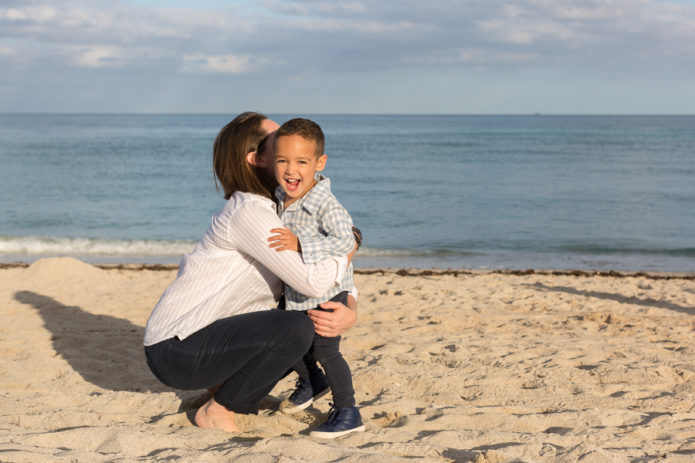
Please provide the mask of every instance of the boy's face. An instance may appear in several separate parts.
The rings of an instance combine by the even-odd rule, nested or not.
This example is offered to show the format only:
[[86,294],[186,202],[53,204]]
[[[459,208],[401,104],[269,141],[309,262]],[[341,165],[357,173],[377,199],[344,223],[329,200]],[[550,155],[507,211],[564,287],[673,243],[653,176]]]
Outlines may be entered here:
[[324,169],[326,161],[326,154],[316,157],[315,152],[316,145],[314,141],[308,140],[298,135],[284,135],[275,140],[275,177],[285,193],[285,207],[304,196],[315,184],[314,174]]

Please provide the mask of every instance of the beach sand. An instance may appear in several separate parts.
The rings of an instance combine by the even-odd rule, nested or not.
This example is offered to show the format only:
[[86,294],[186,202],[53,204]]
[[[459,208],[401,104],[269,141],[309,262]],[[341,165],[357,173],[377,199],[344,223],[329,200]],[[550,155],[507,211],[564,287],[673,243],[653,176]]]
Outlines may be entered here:
[[279,402],[291,392],[295,378],[286,378],[271,392],[258,416],[238,416],[244,432],[236,435],[193,427],[190,417],[207,398],[203,391],[176,392],[160,384],[150,373],[143,358],[142,339],[146,318],[177,270],[135,267],[99,268],[71,258],[50,258],[25,266],[4,266],[0,271],[0,462],[100,462],[161,461],[194,462],[456,462],[695,462],[695,282],[692,275],[611,275],[540,272],[526,273],[360,270],[355,279],[360,292],[358,325],[343,337],[342,351],[352,368],[358,402],[368,430],[330,442],[310,438],[307,433],[323,421],[329,409],[330,394],[299,415],[289,416],[278,411]]

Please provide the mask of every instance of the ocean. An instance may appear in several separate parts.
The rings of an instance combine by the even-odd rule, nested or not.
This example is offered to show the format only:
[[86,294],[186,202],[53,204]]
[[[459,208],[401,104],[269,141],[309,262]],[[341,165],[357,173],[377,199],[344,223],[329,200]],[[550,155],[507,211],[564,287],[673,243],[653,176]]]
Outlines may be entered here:
[[[333,190],[363,232],[364,242],[354,262],[356,267],[483,269],[555,269],[678,272],[695,272],[695,116],[609,116],[301,115],[319,122],[326,135],[327,168],[323,173],[331,178]],[[219,129],[235,115],[39,114],[0,114],[0,262],[30,262],[46,256],[73,256],[92,263],[174,264],[190,251],[224,201],[213,180],[211,164],[212,143]],[[269,114],[279,124],[295,115]]]

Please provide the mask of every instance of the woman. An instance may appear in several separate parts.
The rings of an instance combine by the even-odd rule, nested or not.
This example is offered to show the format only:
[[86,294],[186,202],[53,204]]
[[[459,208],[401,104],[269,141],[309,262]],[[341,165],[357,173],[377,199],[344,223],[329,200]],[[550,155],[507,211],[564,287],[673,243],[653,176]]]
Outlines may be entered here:
[[301,313],[274,309],[284,282],[305,294],[319,296],[340,281],[348,262],[348,257],[333,258],[306,266],[298,253],[279,253],[267,246],[271,228],[282,228],[271,197],[275,185],[272,174],[272,134],[279,126],[261,114],[248,112],[238,116],[220,131],[214,143],[213,166],[216,179],[223,188],[227,202],[221,211],[212,218],[212,224],[191,253],[182,259],[176,279],[167,288],[150,316],[146,328],[144,342],[148,365],[157,378],[170,387],[189,390],[207,388],[214,395],[195,414],[195,423],[199,426],[239,432],[233,413],[257,413],[259,403],[297,360],[310,348],[314,330],[325,336],[337,336],[352,326],[356,319],[353,298],[349,307],[332,302],[322,305],[334,312],[313,311],[308,318]]

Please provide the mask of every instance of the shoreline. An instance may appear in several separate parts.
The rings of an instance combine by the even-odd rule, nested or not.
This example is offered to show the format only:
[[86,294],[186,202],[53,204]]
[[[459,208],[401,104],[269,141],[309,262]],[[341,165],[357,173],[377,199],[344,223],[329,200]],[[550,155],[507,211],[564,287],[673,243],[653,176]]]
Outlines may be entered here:
[[[679,279],[686,280],[695,280],[695,272],[642,271],[620,270],[591,270],[569,269],[524,269],[520,270],[504,269],[467,269],[435,268],[403,267],[357,267],[352,271],[357,275],[386,275],[409,276],[413,277],[450,275],[454,276],[465,275],[473,276],[494,274],[523,276],[528,275],[570,276],[583,277],[612,277],[619,278],[638,277],[657,280]],[[105,270],[128,270],[173,271],[178,269],[178,264],[133,264],[129,263],[111,264],[94,264],[75,259],[88,265]],[[0,262],[0,269],[23,268],[30,267],[33,263],[43,259],[32,262]],[[53,259],[62,257],[50,257],[44,259]]]
[[[477,271],[507,271],[524,272],[530,269],[536,271],[567,271],[666,274],[682,274],[695,273],[695,254],[693,249],[671,250],[649,250],[590,252],[558,251],[542,252],[530,250],[496,249],[478,252],[469,252],[380,249],[364,247],[359,250],[353,262],[355,268],[403,269]],[[0,239],[0,264],[11,265],[34,262],[45,258],[70,257],[98,266],[131,264],[166,267],[179,264],[182,257],[192,249],[193,244],[188,243],[182,248],[161,254],[152,251],[158,246],[143,241],[140,246],[148,246],[149,251],[137,252],[137,245],[104,243],[99,246],[92,244],[85,249],[82,242],[56,246],[50,242],[39,245],[28,243],[18,247],[5,243]]]

